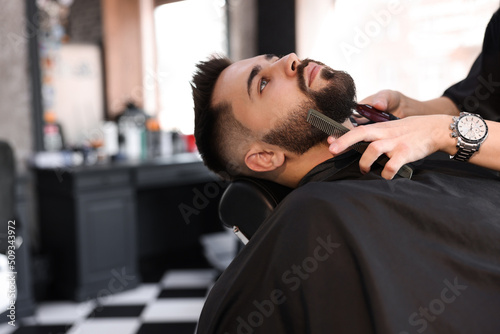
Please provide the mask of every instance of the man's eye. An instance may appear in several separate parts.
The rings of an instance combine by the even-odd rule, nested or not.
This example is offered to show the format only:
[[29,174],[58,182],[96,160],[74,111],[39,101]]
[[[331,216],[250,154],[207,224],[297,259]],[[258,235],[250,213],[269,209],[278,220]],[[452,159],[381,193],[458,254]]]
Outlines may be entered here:
[[259,88],[259,92],[262,92],[264,88],[265,88],[269,81],[266,79],[262,79],[260,82]]

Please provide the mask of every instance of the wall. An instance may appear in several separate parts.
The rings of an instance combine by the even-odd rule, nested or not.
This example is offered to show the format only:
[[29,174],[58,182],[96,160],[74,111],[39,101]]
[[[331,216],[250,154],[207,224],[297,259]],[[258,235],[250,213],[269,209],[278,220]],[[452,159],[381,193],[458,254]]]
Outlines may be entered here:
[[25,16],[25,1],[0,0],[0,56],[0,139],[8,141],[14,147],[18,172],[23,173],[25,169],[25,161],[30,155],[33,149],[31,94],[30,78],[28,62],[28,41],[32,33],[26,29],[27,23]]
[[285,55],[291,52],[295,52],[296,47],[295,36],[295,1],[285,0],[258,0],[258,13],[257,20],[258,42],[258,54],[266,54],[270,53],[278,55]]
[[229,15],[230,58],[235,61],[252,57],[260,54],[269,53],[274,53],[278,55],[284,55],[295,50],[295,6],[294,1],[284,0],[227,0]]
[[232,60],[236,61],[256,56],[257,54],[257,31],[256,27],[257,19],[257,0],[228,0],[229,12],[229,44],[230,48],[229,55]]
[[116,115],[123,109],[128,100],[134,100],[135,103],[142,107],[142,93],[136,88],[141,86],[142,81],[141,74],[141,66],[142,62],[141,53],[138,49],[141,44],[139,14],[139,2],[135,0],[115,1],[117,0],[104,0],[102,3],[103,17],[103,40],[105,51],[107,109],[110,115]]
[[102,23],[101,0],[75,0],[72,5],[69,17],[69,22],[68,33],[70,36],[70,41],[76,43],[85,43],[100,44],[102,41]]

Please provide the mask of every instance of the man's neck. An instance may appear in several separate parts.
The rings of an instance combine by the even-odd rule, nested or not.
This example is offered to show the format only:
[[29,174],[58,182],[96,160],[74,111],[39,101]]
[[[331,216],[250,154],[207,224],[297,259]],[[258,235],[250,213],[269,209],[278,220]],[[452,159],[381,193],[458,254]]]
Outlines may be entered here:
[[[316,166],[333,157],[329,150],[329,146],[326,142],[315,146],[302,155],[296,156],[289,156],[283,169],[274,181],[292,188],[296,188],[303,177]],[[343,124],[345,126],[350,129],[354,127],[348,118]]]

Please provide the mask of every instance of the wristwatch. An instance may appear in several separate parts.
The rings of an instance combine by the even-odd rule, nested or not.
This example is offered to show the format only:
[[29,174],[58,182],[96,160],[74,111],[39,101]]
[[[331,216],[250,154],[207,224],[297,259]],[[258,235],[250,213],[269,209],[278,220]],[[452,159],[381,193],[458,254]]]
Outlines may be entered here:
[[451,137],[457,138],[457,145],[458,150],[455,155],[450,155],[450,159],[467,162],[471,158],[473,154],[479,150],[480,146],[486,139],[488,135],[488,127],[484,119],[479,115],[465,112],[461,112],[459,116],[453,117],[453,122],[450,126],[451,131],[452,129]]

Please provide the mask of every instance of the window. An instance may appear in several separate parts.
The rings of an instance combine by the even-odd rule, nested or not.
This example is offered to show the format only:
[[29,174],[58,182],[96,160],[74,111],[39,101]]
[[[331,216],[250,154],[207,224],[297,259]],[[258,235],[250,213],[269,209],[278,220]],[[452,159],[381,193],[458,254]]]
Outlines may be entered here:
[[226,4],[224,0],[186,0],[167,4],[157,7],[155,11],[155,20],[158,72],[159,97],[160,111],[158,115],[161,127],[166,130],[176,130],[186,134],[192,134],[194,129],[194,116],[190,82],[195,68],[195,64],[215,53],[227,55],[228,41],[226,11]]
[[345,70],[353,76],[357,86],[357,95],[359,100],[382,89],[391,89],[398,90],[413,98],[424,100],[440,96],[445,89],[465,77],[481,49],[485,28],[492,15],[498,8],[498,0],[458,0],[454,1],[438,0],[421,0],[417,1],[401,0],[382,1],[338,0],[333,2],[329,0],[297,0],[298,55],[320,60],[337,69]]

